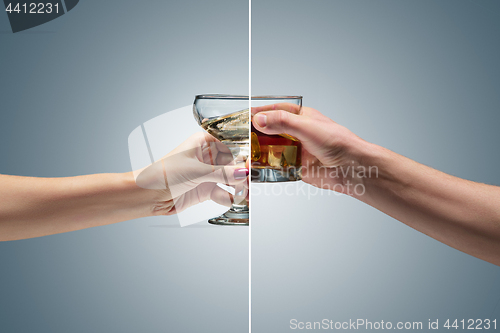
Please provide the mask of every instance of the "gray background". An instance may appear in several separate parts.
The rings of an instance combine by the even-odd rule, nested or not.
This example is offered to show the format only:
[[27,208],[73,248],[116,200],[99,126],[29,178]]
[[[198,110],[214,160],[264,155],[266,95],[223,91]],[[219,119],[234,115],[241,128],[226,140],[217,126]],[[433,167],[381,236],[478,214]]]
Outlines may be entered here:
[[[364,138],[443,171],[472,180],[499,185],[498,164],[500,88],[500,8],[496,1],[253,1],[253,94],[304,94],[304,104],[316,108]],[[6,15],[0,15],[0,111],[0,173],[34,176],[68,176],[91,173],[129,171],[127,136],[136,126],[162,113],[189,104],[196,93],[217,92],[244,94],[247,90],[247,3],[243,1],[85,1],[57,20],[19,34],[11,34]],[[0,330],[7,332],[164,332],[242,332],[247,330],[248,241],[246,228],[175,228],[175,218],[152,218],[30,240],[0,243]],[[252,196],[253,250],[253,332],[289,332],[289,320],[354,319],[405,321],[452,318],[499,318],[500,268],[447,247],[350,198],[318,192],[314,197],[265,194],[261,184],[261,194]],[[278,193],[281,185],[268,185],[268,191]]]
[[[363,138],[447,173],[479,182],[500,185],[498,144],[500,140],[500,3],[496,1],[371,1],[302,1],[252,0],[252,94],[302,94],[305,105],[316,108]],[[278,195],[283,185],[266,185],[254,184],[252,188],[252,253],[253,327],[255,332],[288,332],[290,318],[302,321],[319,321],[326,318],[338,321],[361,318],[373,321],[423,321],[439,319],[500,318],[500,268],[460,252],[438,242],[351,198],[322,193],[308,199],[306,195]]]
[[[110,1],[82,0],[72,11],[55,20],[25,32],[12,35],[6,13],[0,13],[0,173],[30,176],[59,177],[94,173],[130,171],[127,141],[130,132],[144,122],[163,113],[192,103],[195,94],[217,92],[244,94],[248,92],[248,1]],[[176,228],[176,217],[143,219],[92,229],[28,240],[0,243],[0,332],[248,332],[248,228]]]

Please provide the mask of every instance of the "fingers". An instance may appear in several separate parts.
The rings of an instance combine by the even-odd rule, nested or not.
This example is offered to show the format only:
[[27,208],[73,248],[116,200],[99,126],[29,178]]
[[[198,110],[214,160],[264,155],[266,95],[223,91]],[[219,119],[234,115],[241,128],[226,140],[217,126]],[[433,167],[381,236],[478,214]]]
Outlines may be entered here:
[[183,194],[174,198],[172,205],[166,215],[178,214],[192,206],[208,200],[212,200],[218,204],[226,206],[231,207],[234,199],[233,195],[213,183],[203,183]]
[[212,136],[205,132],[198,132],[192,135],[177,147],[170,153],[169,154],[181,152],[190,150],[194,150],[204,146],[208,144],[212,144],[216,139],[212,137]]
[[216,165],[226,165],[235,164],[234,161],[235,160],[231,153],[227,154],[219,153],[215,162]]
[[197,179],[198,183],[206,182],[221,183],[231,185],[235,185],[243,182],[247,179],[249,172],[247,168],[245,168],[244,164],[241,163],[236,165],[216,166],[209,165],[205,164],[200,165],[200,169],[202,176]]
[[232,207],[231,206],[233,202],[233,195],[229,193],[223,189],[218,186],[214,186],[210,194],[210,199],[218,204],[223,205],[228,207]]
[[200,202],[203,202],[207,200],[212,200],[218,204],[230,207],[232,204],[234,199],[232,194],[213,183],[204,183],[196,187],[197,188],[191,191],[197,191],[197,197],[199,201],[191,204],[196,204]]
[[277,110],[275,111],[265,111],[257,113],[252,120],[254,127],[259,131],[265,134],[276,135],[285,133],[293,136],[297,138],[301,141],[306,141],[310,136],[314,134],[315,128],[311,124],[311,119],[307,117],[302,116],[282,110]]
[[207,164],[218,165],[227,165],[231,164],[232,165],[236,164],[233,155],[229,150],[226,145],[220,142],[211,143],[209,147],[203,153],[203,162]]
[[235,193],[234,196],[234,204],[237,204],[242,205],[246,204],[246,198],[247,198],[249,194],[249,190],[245,183],[241,184],[239,184],[234,186]]
[[296,104],[290,103],[276,103],[278,104],[273,104],[257,107],[252,107],[251,110],[252,115],[263,111],[282,110],[292,113],[296,114],[300,114],[301,112],[301,106]]
[[205,145],[202,149],[201,158],[198,158],[201,162],[215,166],[233,165],[237,164],[239,159],[234,157],[233,154],[226,145],[220,142],[212,142]]
[[[211,149],[219,153],[226,153],[230,154],[231,153],[227,145],[219,141],[214,141],[216,142],[211,142],[210,145]],[[214,138],[211,136],[210,136],[210,137]]]

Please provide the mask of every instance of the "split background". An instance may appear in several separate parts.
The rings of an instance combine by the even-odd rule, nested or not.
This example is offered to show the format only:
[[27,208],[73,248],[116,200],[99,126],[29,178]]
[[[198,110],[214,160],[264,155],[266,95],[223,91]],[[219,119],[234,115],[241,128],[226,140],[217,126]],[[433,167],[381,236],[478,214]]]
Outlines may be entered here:
[[[302,1],[252,0],[252,94],[303,94],[305,105],[316,108],[365,139],[453,175],[500,186],[498,146],[500,98],[500,7],[496,1]],[[200,93],[246,94],[248,90],[248,1],[105,1],[86,0],[61,18],[18,34],[11,33],[6,15],[0,15],[0,173],[29,176],[56,177],[94,173],[130,171],[127,136],[138,125],[162,113],[188,104]],[[278,195],[285,185],[253,185],[252,208],[252,332],[288,332],[290,318],[305,321],[364,319],[375,321],[422,321],[451,318],[499,318],[500,268],[445,246],[350,198],[312,191],[313,195]],[[175,217],[143,219],[37,239],[0,243],[0,332],[201,332],[248,332],[248,228],[178,227]]]

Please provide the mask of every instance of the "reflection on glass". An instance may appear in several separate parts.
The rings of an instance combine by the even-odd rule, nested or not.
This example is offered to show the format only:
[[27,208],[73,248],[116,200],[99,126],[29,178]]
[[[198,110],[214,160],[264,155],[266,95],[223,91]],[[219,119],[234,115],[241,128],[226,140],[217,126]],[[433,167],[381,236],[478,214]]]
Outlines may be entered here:
[[[220,95],[198,95],[195,99],[193,109],[194,116],[200,126],[213,136],[226,145],[231,152],[236,162],[245,162],[249,155],[249,129],[250,123],[248,105],[249,105],[248,96]],[[243,183],[235,187],[235,193],[232,207],[225,213],[218,217],[210,219],[209,223],[221,225],[249,225],[249,210],[246,198],[247,192]]]
[[[301,180],[301,151],[302,147],[299,140],[287,134],[273,135],[267,135],[256,130],[252,123],[251,130],[251,166],[252,170],[251,177],[252,182],[281,182]],[[279,103],[291,103],[302,106],[302,96],[257,96],[252,98],[252,107],[276,104]]]

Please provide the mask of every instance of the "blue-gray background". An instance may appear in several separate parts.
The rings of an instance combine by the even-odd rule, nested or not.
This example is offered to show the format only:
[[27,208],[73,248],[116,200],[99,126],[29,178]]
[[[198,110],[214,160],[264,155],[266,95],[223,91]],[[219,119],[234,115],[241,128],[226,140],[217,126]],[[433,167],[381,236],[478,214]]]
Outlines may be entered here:
[[[500,117],[500,2],[480,0],[398,1],[367,0],[335,1],[304,1],[252,0],[252,94],[303,94],[305,105],[316,108],[363,138],[447,173],[479,182],[500,185],[499,165]],[[326,318],[338,321],[361,318],[373,321],[422,321],[451,318],[500,318],[500,268],[450,248],[349,197],[318,195],[308,200],[306,195],[278,195],[283,185],[256,185],[252,186],[252,252],[253,328],[255,332],[289,332],[289,320],[318,321]]]
[[[218,92],[245,94],[248,90],[248,1],[112,1],[82,0],[72,11],[55,20],[25,32],[11,33],[6,13],[0,13],[0,173],[30,176],[59,177],[94,173],[130,171],[127,140],[130,131],[146,121],[163,113],[192,103],[195,94]],[[176,218],[150,218],[36,239],[0,243],[0,332],[248,332],[248,228],[176,228]]]
[[[315,107],[364,138],[443,171],[472,180],[500,185],[498,148],[500,97],[500,7],[496,1],[253,1],[253,94],[304,94],[304,105]],[[130,170],[126,140],[132,129],[155,116],[190,103],[196,93],[217,92],[243,94],[247,92],[247,3],[243,1],[85,1],[57,20],[19,34],[11,34],[6,15],[0,15],[0,173],[35,176],[68,176],[100,172],[124,172]],[[0,244],[0,331],[11,332],[164,332],[244,332],[247,328],[248,241],[246,229],[174,228],[175,219],[138,220],[65,234]],[[427,318],[499,318],[500,269],[441,244],[350,198],[319,193],[313,197],[265,195],[264,189],[278,194],[281,185],[256,186],[252,197],[253,249],[253,332],[288,332],[290,318],[304,321],[357,319],[427,322]]]

